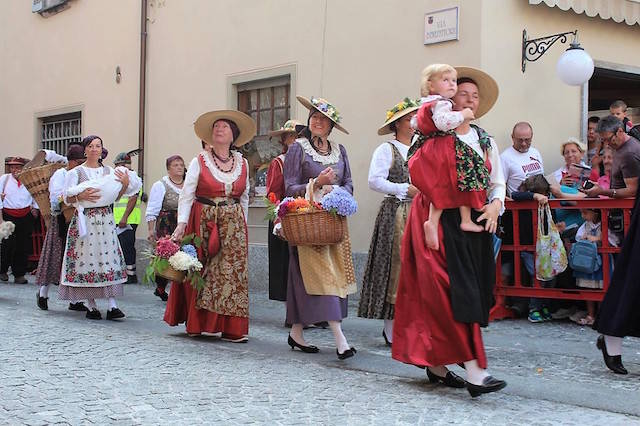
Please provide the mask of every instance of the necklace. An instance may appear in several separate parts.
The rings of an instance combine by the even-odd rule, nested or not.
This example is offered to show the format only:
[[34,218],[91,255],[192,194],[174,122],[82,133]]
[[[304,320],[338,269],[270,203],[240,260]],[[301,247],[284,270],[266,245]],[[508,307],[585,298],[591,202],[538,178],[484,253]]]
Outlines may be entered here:
[[323,141],[320,137],[314,137],[313,140],[312,145],[315,150],[322,155],[327,155],[329,154],[331,150],[331,146],[330,146],[327,141],[327,148],[323,149],[318,145],[321,145]]
[[229,155],[225,158],[224,158],[220,156],[212,149],[211,151],[214,157],[221,161],[221,162],[226,163],[233,157],[233,156],[230,150],[229,153]]
[[183,184],[184,180],[183,178],[179,183],[174,181],[170,176],[168,176],[169,180],[175,185],[177,186],[181,186]]
[[233,159],[232,160],[231,165],[228,169],[224,169],[218,162],[218,158],[220,158],[216,155],[213,156],[215,166],[222,172],[224,173],[228,173],[232,171],[235,167],[235,158],[232,154],[226,161],[221,160],[223,164],[229,161],[229,158]]

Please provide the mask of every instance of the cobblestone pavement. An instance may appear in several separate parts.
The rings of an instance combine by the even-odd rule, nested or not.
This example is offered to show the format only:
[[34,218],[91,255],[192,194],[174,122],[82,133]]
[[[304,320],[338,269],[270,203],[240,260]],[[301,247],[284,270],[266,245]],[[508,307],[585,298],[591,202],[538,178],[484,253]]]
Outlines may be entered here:
[[[355,318],[355,305],[344,323],[345,334],[359,353],[347,361],[337,360],[330,330],[307,330],[305,338],[321,348],[319,355],[291,351],[286,344],[287,330],[283,328],[284,304],[268,301],[265,293],[252,293],[249,344],[230,344],[211,337],[187,338],[183,326],[171,328],[161,321],[165,304],[152,295],[152,289],[141,285],[128,285],[119,306],[128,316],[123,322],[87,321],[82,314],[66,310],[66,303],[57,300],[54,288],[47,313],[35,306],[35,285],[1,284],[0,289],[0,424],[342,424],[576,424],[640,424],[640,340],[625,339],[623,359],[631,374],[619,377],[607,371],[595,346],[596,332],[564,322],[533,324],[523,321],[493,322],[484,333],[492,375],[508,380],[508,387],[502,392],[471,399],[465,389],[451,389],[429,384],[422,370],[393,361],[380,336],[382,322]],[[99,307],[105,313],[104,300]]]

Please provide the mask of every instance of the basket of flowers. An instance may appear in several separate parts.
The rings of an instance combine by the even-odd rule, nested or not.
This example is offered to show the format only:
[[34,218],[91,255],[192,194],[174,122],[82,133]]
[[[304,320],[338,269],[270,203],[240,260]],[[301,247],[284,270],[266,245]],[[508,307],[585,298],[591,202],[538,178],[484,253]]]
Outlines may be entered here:
[[158,240],[154,249],[146,254],[150,260],[145,272],[144,279],[145,283],[154,282],[157,275],[165,278],[170,281],[181,283],[188,279],[195,289],[199,290],[203,288],[204,282],[200,272],[204,266],[198,259],[197,247],[199,247],[202,241],[201,238],[192,233],[184,237],[180,244],[173,241],[169,238],[165,238]]
[[280,220],[284,237],[290,245],[328,245],[340,243],[345,237],[347,230],[346,216],[354,214],[357,210],[357,203],[351,194],[339,186],[321,198],[320,203],[301,198],[286,197],[273,208],[275,215]]

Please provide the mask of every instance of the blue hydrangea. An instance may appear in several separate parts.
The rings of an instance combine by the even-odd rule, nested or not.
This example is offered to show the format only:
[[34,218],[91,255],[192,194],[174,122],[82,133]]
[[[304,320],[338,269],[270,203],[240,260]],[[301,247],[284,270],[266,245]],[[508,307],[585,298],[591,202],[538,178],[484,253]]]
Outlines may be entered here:
[[182,246],[181,250],[186,253],[192,257],[197,257],[197,252],[196,248],[192,245],[191,244],[187,244],[187,245]]
[[336,187],[322,198],[320,203],[324,209],[342,216],[350,216],[357,212],[357,203],[354,197],[346,190],[340,187]]

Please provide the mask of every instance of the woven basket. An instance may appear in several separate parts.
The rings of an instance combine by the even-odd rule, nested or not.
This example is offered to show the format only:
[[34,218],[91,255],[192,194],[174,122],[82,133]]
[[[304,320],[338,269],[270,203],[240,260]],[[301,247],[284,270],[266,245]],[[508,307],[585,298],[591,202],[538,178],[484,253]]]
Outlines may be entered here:
[[344,238],[347,225],[346,217],[337,215],[324,210],[311,210],[313,211],[302,213],[289,213],[282,218],[282,228],[285,238],[290,245],[330,245],[340,243]]
[[45,221],[48,228],[50,215],[50,203],[48,186],[50,178],[56,170],[64,166],[62,163],[51,163],[42,166],[25,169],[18,175],[18,178],[25,186],[40,208],[40,212]]
[[170,265],[166,268],[162,272],[156,269],[156,275],[163,277],[170,281],[175,282],[182,283],[186,277],[186,273],[183,271],[178,271],[174,269]]

